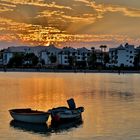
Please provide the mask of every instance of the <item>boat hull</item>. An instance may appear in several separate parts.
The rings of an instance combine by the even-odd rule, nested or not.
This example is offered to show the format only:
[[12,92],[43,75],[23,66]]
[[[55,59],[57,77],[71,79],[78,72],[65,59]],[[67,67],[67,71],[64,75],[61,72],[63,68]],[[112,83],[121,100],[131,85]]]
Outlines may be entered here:
[[70,122],[78,120],[82,120],[81,114],[80,114],[76,116],[67,117],[69,116],[65,117],[62,116],[62,115],[58,117],[59,116],[52,116],[52,122],[55,123],[61,123]]
[[14,120],[23,122],[34,123],[46,123],[47,119],[48,121],[49,115],[48,113],[41,113],[35,114],[25,113],[21,114],[23,113],[16,113],[11,110],[10,111],[9,110],[10,114]]

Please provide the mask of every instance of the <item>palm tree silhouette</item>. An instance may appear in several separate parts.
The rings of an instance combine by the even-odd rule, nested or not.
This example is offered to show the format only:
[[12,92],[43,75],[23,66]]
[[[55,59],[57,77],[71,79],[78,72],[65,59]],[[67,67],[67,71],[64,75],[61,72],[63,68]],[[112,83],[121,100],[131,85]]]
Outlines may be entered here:
[[104,58],[107,46],[106,45],[102,45],[100,46],[101,52],[101,62],[103,65],[104,61]]

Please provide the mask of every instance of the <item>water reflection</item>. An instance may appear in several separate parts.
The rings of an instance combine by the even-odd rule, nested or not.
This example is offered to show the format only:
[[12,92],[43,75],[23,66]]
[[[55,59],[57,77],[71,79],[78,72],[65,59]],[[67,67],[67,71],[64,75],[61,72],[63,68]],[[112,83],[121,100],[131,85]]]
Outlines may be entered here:
[[80,120],[77,120],[65,123],[57,124],[53,122],[52,121],[50,127],[52,130],[52,132],[59,133],[65,131],[69,131],[73,128],[77,128],[81,126],[83,124],[83,120],[82,119],[78,119]]
[[13,120],[10,122],[10,126],[18,130],[20,130],[36,133],[41,134],[50,135],[51,130],[49,129],[47,124],[39,124],[27,123]]
[[133,101],[134,97],[134,93],[130,92],[112,92],[110,95],[113,97],[119,97],[121,99],[128,100],[131,101],[129,100]]
[[48,136],[50,136],[52,132],[53,133],[60,133],[64,131],[72,131],[72,128],[76,128],[80,127],[83,123],[82,119],[78,120],[77,120],[65,123],[58,124],[57,122],[57,124],[53,122],[52,121],[50,125],[49,128],[47,124],[39,124],[27,123],[13,120],[10,122],[10,126],[15,129],[18,130],[22,130],[26,132],[30,132],[40,134],[44,134]]
[[[74,74],[58,73],[54,74],[50,73],[6,73],[4,74],[0,74],[0,90],[1,92],[0,97],[1,101],[0,104],[1,108],[0,111],[1,116],[0,119],[1,124],[0,127],[0,138],[5,140],[10,139],[37,139],[42,140],[46,139],[69,140],[74,139],[72,140],[83,139],[87,140],[89,139],[118,140],[122,139],[127,140],[126,136],[131,137],[128,139],[138,139],[140,130],[140,110],[139,112],[140,104],[140,93],[139,95],[140,87],[139,85],[140,81],[140,75],[120,75],[120,76],[112,74]],[[6,125],[2,125],[10,121],[11,118],[8,114],[7,110],[14,108],[24,108],[29,107],[38,110],[42,110],[46,111],[51,108],[61,106],[66,106],[66,100],[72,97],[75,99],[77,106],[84,106],[85,110],[83,114],[83,118],[84,124],[80,123],[74,123],[58,125],[54,126],[48,122],[48,126],[43,127],[39,126],[30,125],[19,123],[10,123],[10,130]],[[137,135],[137,138],[130,136]],[[111,135],[111,138],[106,137]]]

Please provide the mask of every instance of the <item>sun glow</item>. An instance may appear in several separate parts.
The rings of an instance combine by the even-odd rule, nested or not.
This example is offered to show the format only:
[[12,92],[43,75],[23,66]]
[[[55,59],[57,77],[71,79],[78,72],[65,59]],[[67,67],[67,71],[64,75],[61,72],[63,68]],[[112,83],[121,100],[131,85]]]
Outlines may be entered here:
[[44,46],[48,46],[52,43],[49,42],[47,43],[45,43]]

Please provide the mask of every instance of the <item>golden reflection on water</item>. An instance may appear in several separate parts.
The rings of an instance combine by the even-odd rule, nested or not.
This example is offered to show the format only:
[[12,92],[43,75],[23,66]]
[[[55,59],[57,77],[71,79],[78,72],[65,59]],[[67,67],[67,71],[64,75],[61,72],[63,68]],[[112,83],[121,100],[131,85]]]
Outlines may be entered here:
[[60,105],[66,102],[66,98],[64,92],[65,87],[64,84],[64,80],[61,78],[53,78],[45,77],[47,78],[41,77],[32,77],[30,78],[25,78],[16,80],[16,83],[18,83],[17,90],[15,96],[16,96],[15,98],[19,97],[22,103],[20,103],[24,106],[22,107],[26,106],[30,106],[37,109],[41,109],[46,110],[55,106]]
[[[78,128],[69,132],[69,138],[78,138],[91,139],[95,138],[99,136],[104,138],[110,136],[111,138],[116,135],[116,136],[123,137],[130,133],[130,134],[135,133],[139,136],[140,124],[140,112],[138,111],[140,107],[139,100],[140,102],[140,94],[139,96],[140,87],[139,85],[140,79],[139,75],[130,75],[96,74],[84,74],[48,73],[0,73],[0,92],[1,90],[0,98],[1,100],[0,105],[2,110],[1,113],[2,114],[0,121],[8,124],[11,119],[7,111],[12,108],[23,108],[30,107],[34,109],[42,110],[46,111],[51,108],[59,106],[67,106],[66,100],[72,97],[75,99],[77,106],[84,106],[85,110],[83,114],[83,119],[84,123]],[[57,139],[62,139],[67,137],[67,135],[62,135]],[[3,129],[1,125],[0,129],[8,131],[8,129]]]

